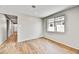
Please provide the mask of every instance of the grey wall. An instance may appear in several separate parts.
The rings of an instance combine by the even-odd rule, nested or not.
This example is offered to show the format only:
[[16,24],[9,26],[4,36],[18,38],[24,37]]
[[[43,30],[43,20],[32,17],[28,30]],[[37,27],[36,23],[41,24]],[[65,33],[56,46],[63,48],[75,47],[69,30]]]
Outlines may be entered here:
[[4,15],[0,14],[0,44],[4,42],[5,41],[7,36],[6,33],[6,19]]
[[[19,42],[27,40],[35,39],[43,36],[42,31],[42,20],[39,18],[31,16],[29,16],[21,14],[17,14],[18,18],[18,23],[17,27],[18,35],[18,40],[17,38],[18,42]],[[6,20],[4,16],[5,15],[0,14],[0,44],[4,42],[6,39]]]
[[[68,10],[63,11],[59,13],[57,13],[43,20],[44,28],[43,27],[44,31],[43,29],[44,33],[44,36],[50,38],[51,39],[55,38],[53,39],[59,42],[61,42],[75,48],[78,48],[79,50],[79,6],[72,8]],[[50,33],[45,30],[47,29],[46,26],[47,19],[52,18],[54,16],[58,16],[63,15],[64,13],[66,17],[65,18],[65,32],[63,33]]]
[[39,18],[25,15],[18,15],[18,40],[19,42],[22,41],[34,39],[41,37],[42,37],[42,20]]

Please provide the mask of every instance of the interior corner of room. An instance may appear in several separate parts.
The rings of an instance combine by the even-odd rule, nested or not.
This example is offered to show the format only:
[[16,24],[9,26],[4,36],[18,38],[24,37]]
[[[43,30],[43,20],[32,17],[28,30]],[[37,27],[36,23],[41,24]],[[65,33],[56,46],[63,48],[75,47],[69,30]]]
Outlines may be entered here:
[[[12,5],[14,6],[8,5],[4,5],[2,6],[0,5],[0,34],[0,49],[1,49],[0,53],[47,53],[51,54],[49,53],[79,53],[79,25],[78,27],[79,23],[79,6],[77,5],[31,5],[33,6],[29,5],[22,5],[24,6],[20,5],[21,6],[17,5]],[[3,49],[3,47],[8,45],[6,45],[8,43],[13,43],[15,42],[16,42],[15,46],[14,43],[13,45],[9,45],[8,46],[10,48],[6,49],[6,51],[6,52],[3,52],[5,49]],[[9,49],[12,47],[13,50]],[[61,48],[58,48],[58,46],[61,47]],[[64,49],[61,49],[62,47]],[[7,51],[11,51],[9,52],[8,52]],[[17,48],[19,49],[16,49]],[[34,51],[31,51],[32,50]],[[68,51],[65,51],[66,50]]]

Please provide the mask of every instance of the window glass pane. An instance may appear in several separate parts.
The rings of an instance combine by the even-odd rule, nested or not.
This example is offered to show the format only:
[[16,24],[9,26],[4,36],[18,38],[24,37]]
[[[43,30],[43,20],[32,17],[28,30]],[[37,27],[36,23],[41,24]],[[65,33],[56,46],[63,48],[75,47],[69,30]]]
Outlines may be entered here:
[[54,33],[54,23],[49,23],[48,31],[53,31]]
[[57,25],[57,32],[64,32],[64,25]]
[[47,23],[48,27],[47,30],[53,32],[54,32],[54,17],[53,19],[49,19],[48,21],[48,25]]

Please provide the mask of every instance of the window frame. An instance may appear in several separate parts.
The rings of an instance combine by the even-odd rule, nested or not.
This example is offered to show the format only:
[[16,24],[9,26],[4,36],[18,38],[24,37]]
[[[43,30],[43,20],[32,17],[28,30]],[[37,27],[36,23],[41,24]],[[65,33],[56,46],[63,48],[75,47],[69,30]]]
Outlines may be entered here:
[[[65,32],[65,15],[62,15],[58,16],[47,19],[47,32],[57,32],[64,33]],[[54,31],[49,31],[49,25],[48,27],[50,20],[51,20],[54,19]],[[56,23],[59,22],[60,23],[61,21],[61,25],[59,25],[64,29],[61,31],[57,31],[57,27]],[[58,18],[59,16],[60,18],[63,17],[64,17],[64,20],[58,20],[57,22],[56,18]],[[61,26],[62,25],[64,26]],[[64,27],[64,28],[63,28],[63,27]]]

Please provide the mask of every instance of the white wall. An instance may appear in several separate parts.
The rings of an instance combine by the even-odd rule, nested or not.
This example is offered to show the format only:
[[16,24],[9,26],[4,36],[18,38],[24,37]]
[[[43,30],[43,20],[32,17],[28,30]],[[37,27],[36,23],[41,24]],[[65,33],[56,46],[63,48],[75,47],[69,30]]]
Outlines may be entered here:
[[7,36],[6,33],[6,20],[4,15],[0,14],[0,44],[4,42],[5,41]]
[[65,33],[50,33],[46,31],[46,19],[44,19],[43,23],[44,21],[44,31],[43,29],[44,33],[44,36],[47,37],[51,38],[52,40],[54,38],[56,41],[61,42],[75,48],[78,48],[79,50],[79,6],[77,7],[75,7],[71,9],[64,11],[60,13],[58,13],[54,15],[53,15],[47,19],[54,17],[52,16],[58,16],[64,14],[65,14],[66,18],[65,20],[66,26],[65,31],[66,29]]
[[[17,27],[18,35],[18,42],[28,40],[37,38],[42,37],[42,20],[39,18],[31,16],[29,16],[22,14],[17,13],[19,14],[15,13],[11,14],[14,15],[18,16],[18,23]],[[5,24],[2,23],[5,22],[1,20],[6,17],[0,15],[0,43],[4,43],[2,42],[5,41],[6,37],[5,38],[6,34],[6,27],[5,28],[6,25],[6,21]],[[5,19],[3,20],[7,21]],[[6,12],[8,11],[4,11]],[[5,33],[3,33],[4,31]],[[9,13],[7,13],[7,14],[8,14]]]
[[34,17],[30,16],[22,15],[18,15],[18,40],[19,42],[22,41],[33,39],[38,38],[42,36],[42,20],[39,18]]

